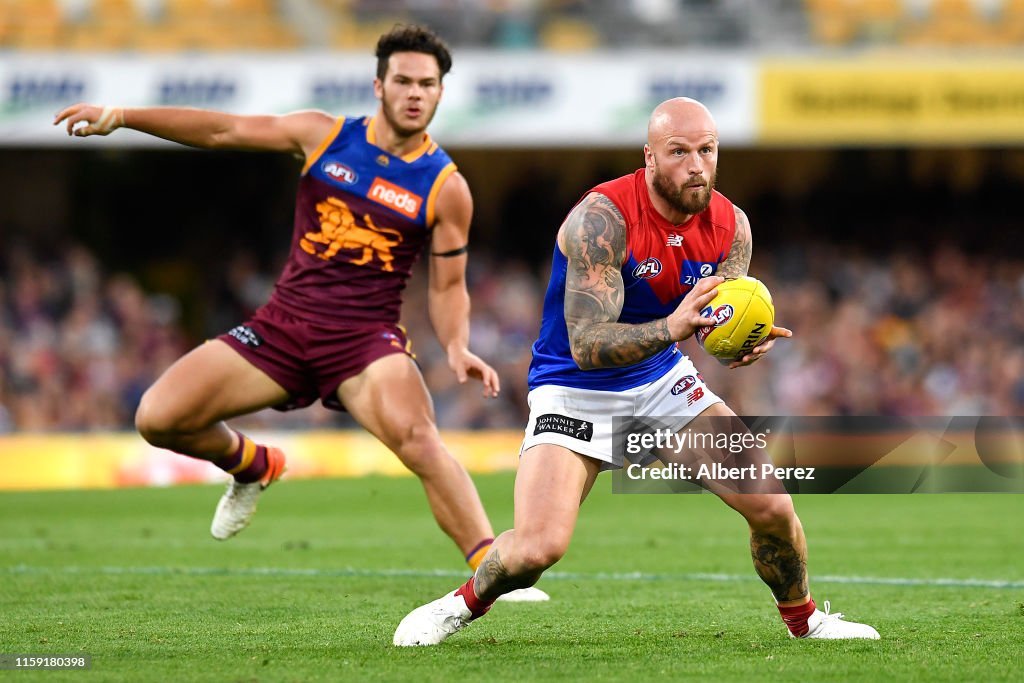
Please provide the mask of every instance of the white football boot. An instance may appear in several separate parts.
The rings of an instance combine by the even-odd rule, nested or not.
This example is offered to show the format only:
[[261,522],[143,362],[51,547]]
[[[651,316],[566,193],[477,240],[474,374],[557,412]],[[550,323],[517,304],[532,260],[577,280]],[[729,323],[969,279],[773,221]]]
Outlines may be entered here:
[[267,450],[267,471],[259,481],[248,483],[240,483],[232,479],[217,506],[210,530],[212,536],[218,540],[227,540],[248,526],[256,510],[258,499],[263,490],[280,477],[285,468],[285,457],[281,449],[270,447]]
[[472,615],[463,597],[452,592],[434,601],[413,610],[399,624],[394,635],[393,644],[400,647],[438,645],[451,635],[464,628],[472,620]]
[[544,602],[550,600],[550,596],[545,592],[535,587],[528,587],[511,591],[500,596],[496,600],[496,602],[500,601],[509,602]]
[[[880,635],[872,626],[843,620],[843,613],[830,613],[830,601],[825,600],[824,605],[824,611],[816,609],[808,619],[808,632],[800,638],[813,639],[879,639]],[[790,637],[794,637],[790,631]]]

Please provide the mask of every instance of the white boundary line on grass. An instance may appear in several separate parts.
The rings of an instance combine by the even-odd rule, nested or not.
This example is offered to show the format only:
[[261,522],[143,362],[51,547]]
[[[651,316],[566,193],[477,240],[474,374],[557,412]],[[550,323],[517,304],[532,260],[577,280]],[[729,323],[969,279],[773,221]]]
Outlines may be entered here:
[[[20,564],[2,568],[3,573],[16,574],[127,575],[188,576],[254,576],[331,578],[358,577],[381,578],[466,578],[469,574],[468,570],[426,569],[359,569],[355,568],[321,569],[259,567],[245,568],[191,567],[125,567],[109,566],[87,567],[68,566],[55,568]],[[961,578],[926,578],[816,575],[812,578],[816,583],[969,588],[1024,589],[1024,580]],[[697,581],[725,583],[755,581],[759,580],[755,574],[741,575],[714,573],[645,573],[641,572],[609,573],[604,572],[586,573],[552,571],[544,573],[544,579],[576,581],[580,580],[640,582],[671,581]]]

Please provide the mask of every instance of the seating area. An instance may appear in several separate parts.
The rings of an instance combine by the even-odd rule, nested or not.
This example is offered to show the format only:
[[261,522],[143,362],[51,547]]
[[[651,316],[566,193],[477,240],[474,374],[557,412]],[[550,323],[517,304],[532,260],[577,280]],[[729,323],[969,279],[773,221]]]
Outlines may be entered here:
[[846,48],[881,46],[998,48],[1024,44],[1024,0],[0,0],[0,50],[182,51],[329,49],[363,51],[371,48],[379,35],[397,22],[423,22],[435,27],[456,47],[585,51],[598,48],[665,47],[769,48],[798,45]]
[[960,47],[997,48],[1024,44],[1024,0],[805,0],[809,37],[812,44],[842,47],[861,46]]
[[301,36],[280,16],[276,0],[161,0],[155,3],[139,0],[0,0],[0,47],[19,50],[150,51],[278,50],[299,47],[303,42]]

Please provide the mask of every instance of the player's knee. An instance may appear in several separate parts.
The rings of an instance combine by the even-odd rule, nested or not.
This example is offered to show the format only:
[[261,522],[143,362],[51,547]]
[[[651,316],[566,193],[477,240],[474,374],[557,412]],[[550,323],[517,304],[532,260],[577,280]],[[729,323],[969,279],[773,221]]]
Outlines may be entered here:
[[190,424],[191,419],[173,408],[167,401],[163,400],[151,389],[144,394],[135,413],[135,425],[138,432],[146,441],[152,445],[160,447],[172,446],[176,438],[183,434],[187,434],[198,430],[199,426]]
[[557,563],[565,554],[568,544],[558,539],[546,538],[539,538],[535,539],[517,539],[516,548],[517,559],[523,573],[531,574],[543,571]]
[[400,459],[407,468],[418,475],[428,475],[442,459],[449,457],[441,445],[440,438],[435,427],[430,422],[408,426],[401,434],[395,450]]
[[169,434],[170,430],[166,415],[161,412],[147,392],[143,397],[135,412],[135,426],[138,433],[151,445],[159,446],[163,445]]
[[791,497],[787,494],[760,496],[757,505],[750,509],[745,516],[751,527],[757,530],[776,530],[789,528],[795,519],[795,511]]

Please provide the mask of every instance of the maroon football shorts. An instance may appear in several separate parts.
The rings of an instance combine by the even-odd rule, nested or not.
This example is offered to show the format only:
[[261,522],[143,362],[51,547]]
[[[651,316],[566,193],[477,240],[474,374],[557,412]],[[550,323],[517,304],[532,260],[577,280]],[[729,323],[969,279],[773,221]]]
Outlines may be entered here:
[[295,317],[274,304],[268,304],[258,309],[250,320],[217,337],[228,344],[250,363],[264,372],[290,394],[289,400],[274,409],[285,411],[309,406],[319,398],[326,407],[341,411],[346,410],[337,398],[337,390],[343,381],[360,373],[375,360],[394,353],[412,354],[403,328],[395,324],[358,322],[347,325],[327,326]]

